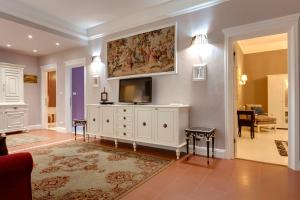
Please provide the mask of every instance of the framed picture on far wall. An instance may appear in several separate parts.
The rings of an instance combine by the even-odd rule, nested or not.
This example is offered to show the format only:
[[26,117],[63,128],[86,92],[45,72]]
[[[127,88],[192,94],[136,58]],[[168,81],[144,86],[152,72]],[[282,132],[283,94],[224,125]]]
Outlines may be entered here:
[[24,74],[24,83],[36,83],[39,81],[37,79],[39,78],[35,75],[30,75]]
[[161,27],[154,30],[146,31],[128,36],[112,40],[107,42],[107,75],[108,79],[113,79],[129,77],[160,75],[171,74],[177,73],[176,51],[177,47],[177,28],[176,24]]

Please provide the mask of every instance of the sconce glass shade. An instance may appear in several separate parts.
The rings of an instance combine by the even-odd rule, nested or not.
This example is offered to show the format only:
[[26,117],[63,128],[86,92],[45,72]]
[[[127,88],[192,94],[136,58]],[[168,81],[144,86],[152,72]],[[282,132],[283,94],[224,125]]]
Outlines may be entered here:
[[207,35],[205,34],[200,34],[198,35],[197,35],[192,38],[192,45],[203,45],[208,44],[208,42]]
[[248,79],[247,75],[246,74],[242,74],[240,79],[240,83],[243,85],[245,85]]
[[98,61],[102,61],[100,59],[100,56],[92,56],[92,62]]

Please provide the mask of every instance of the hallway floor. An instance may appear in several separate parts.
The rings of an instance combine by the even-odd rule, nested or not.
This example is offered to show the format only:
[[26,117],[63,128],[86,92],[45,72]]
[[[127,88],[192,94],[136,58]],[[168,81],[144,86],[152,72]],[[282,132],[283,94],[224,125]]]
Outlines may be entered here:
[[237,137],[237,141],[236,156],[237,158],[249,160],[269,163],[283,165],[288,166],[288,156],[281,156],[278,152],[275,142],[277,140],[288,141],[288,130],[277,129],[275,133],[273,130],[264,129],[259,133],[255,132],[255,138],[251,141],[249,129],[243,128],[242,133],[242,137]]

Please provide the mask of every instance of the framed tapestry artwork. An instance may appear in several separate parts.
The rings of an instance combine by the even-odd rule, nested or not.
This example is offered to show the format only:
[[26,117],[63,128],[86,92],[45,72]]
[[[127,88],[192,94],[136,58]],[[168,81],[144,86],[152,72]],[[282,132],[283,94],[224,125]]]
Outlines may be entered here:
[[177,73],[176,52],[177,45],[176,38],[176,24],[170,26],[150,31],[129,36],[107,42],[107,75],[108,79],[112,79],[129,77],[133,77],[155,75],[172,74]]

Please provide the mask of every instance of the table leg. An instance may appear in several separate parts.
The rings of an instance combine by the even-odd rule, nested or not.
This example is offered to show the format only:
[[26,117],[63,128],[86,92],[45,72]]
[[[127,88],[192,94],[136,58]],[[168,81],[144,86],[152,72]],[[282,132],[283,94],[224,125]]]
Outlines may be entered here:
[[210,140],[208,139],[206,140],[207,144],[207,163],[209,166],[209,152]]
[[189,149],[189,138],[187,136],[186,141],[186,149],[187,155],[187,159],[188,161]]
[[85,131],[86,127],[84,124],[83,128],[83,132],[84,142],[85,140],[85,133],[86,129]]
[[216,138],[212,137],[212,158],[214,158],[214,145],[215,141],[213,140]]
[[193,135],[193,155],[195,155],[195,143],[196,139],[195,135]]
[[77,126],[76,125],[74,126],[75,130],[75,139],[76,141],[77,130],[76,132]]

